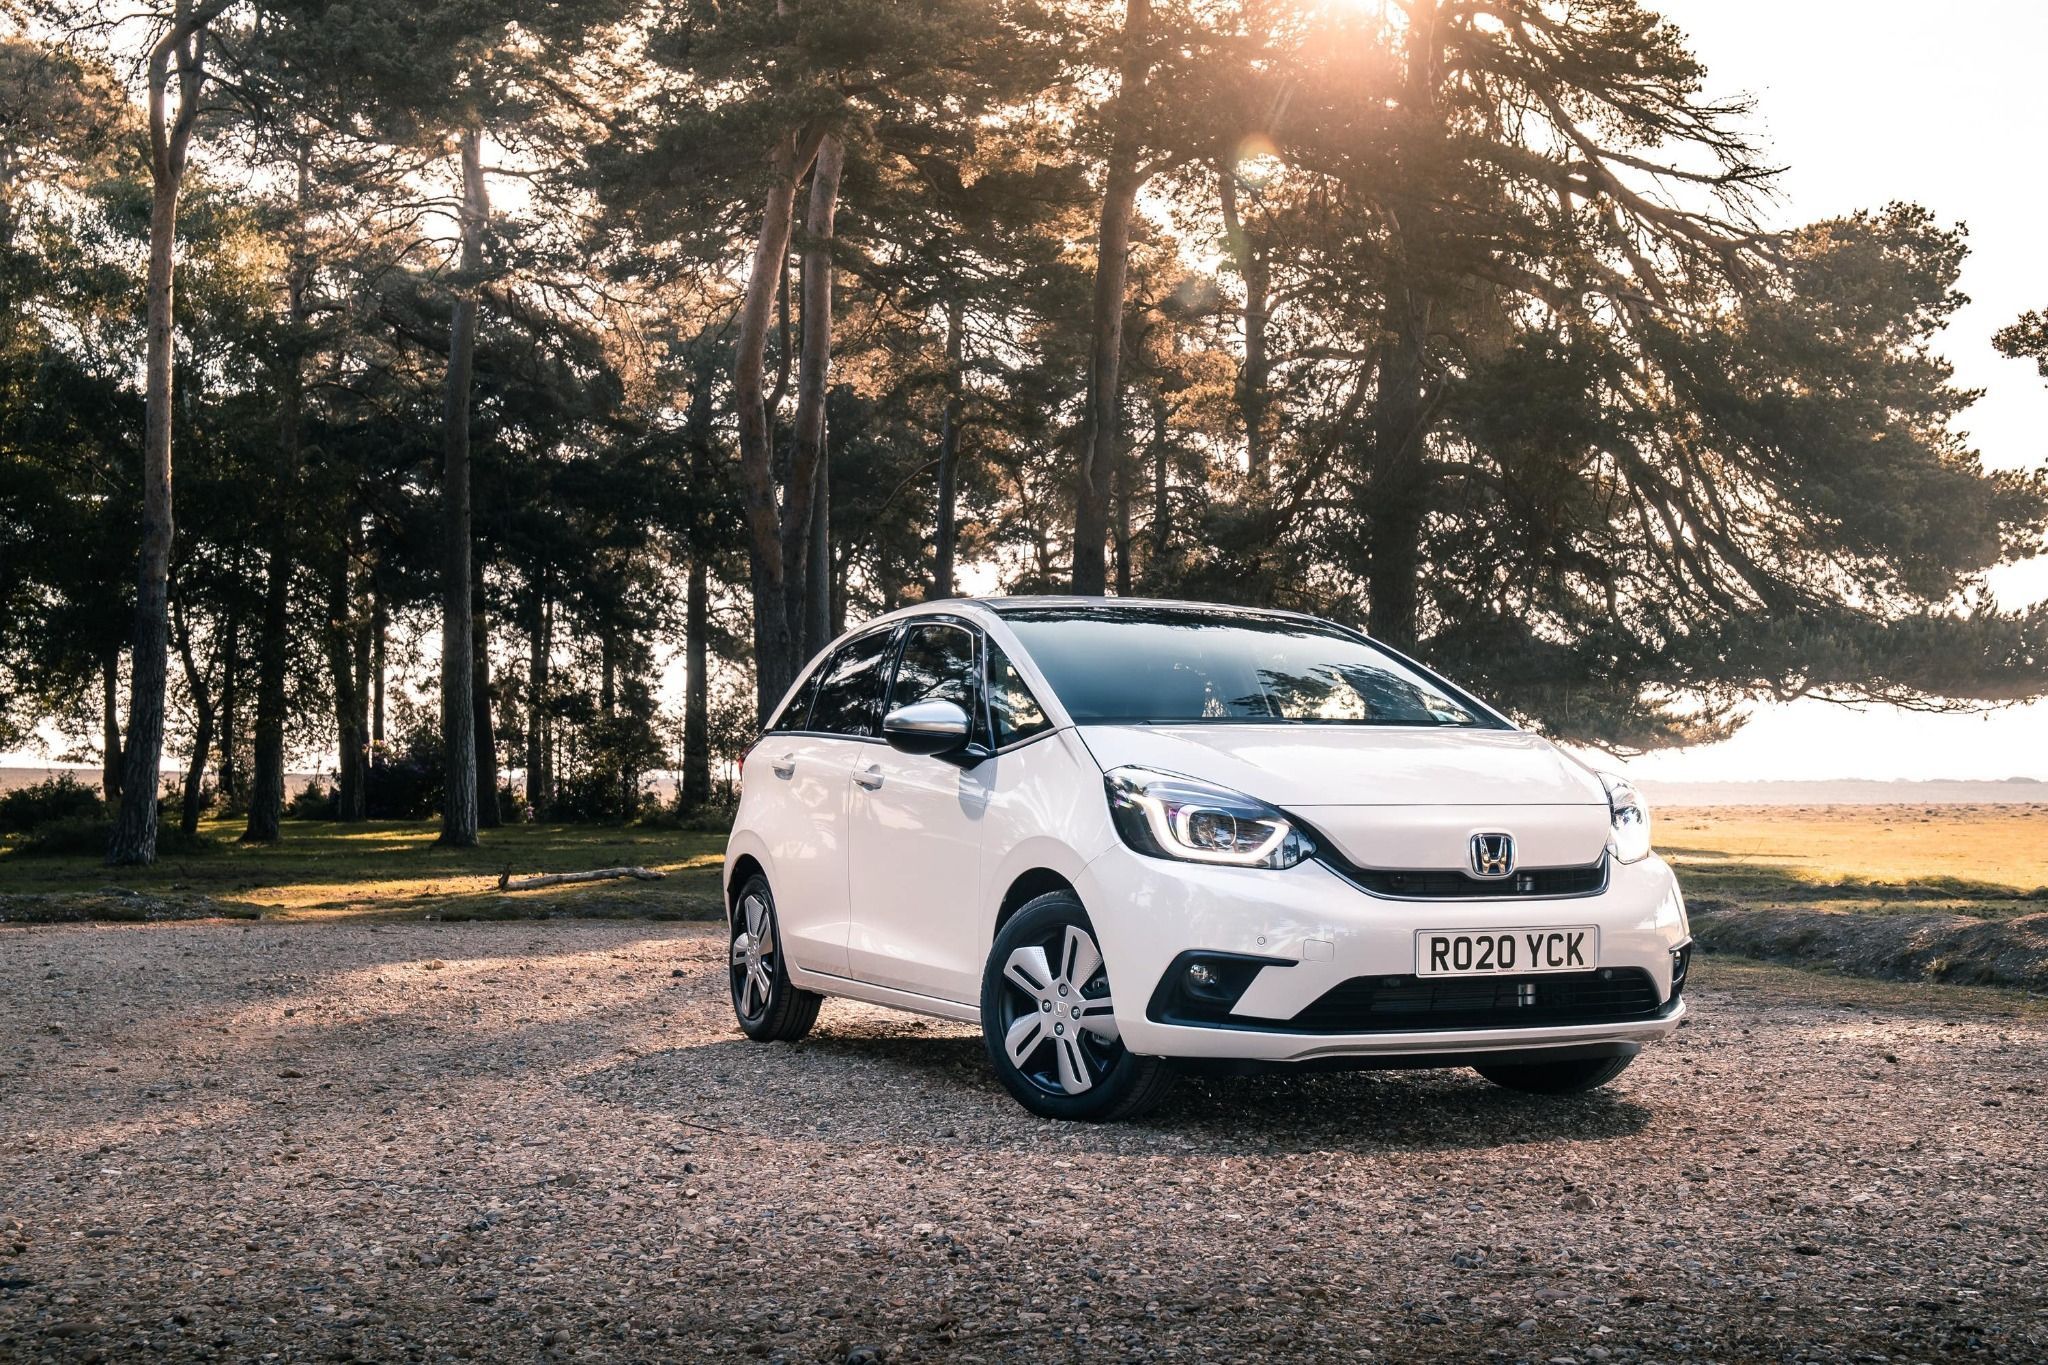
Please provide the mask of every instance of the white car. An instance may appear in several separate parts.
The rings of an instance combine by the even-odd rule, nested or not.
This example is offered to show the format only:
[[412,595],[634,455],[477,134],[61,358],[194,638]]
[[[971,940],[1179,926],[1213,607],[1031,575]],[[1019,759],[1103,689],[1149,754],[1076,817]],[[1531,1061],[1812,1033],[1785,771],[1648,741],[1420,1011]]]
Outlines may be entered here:
[[1547,1094],[1588,1090],[1615,1077],[1643,1044],[1679,1026],[1690,940],[1677,880],[1651,849],[1649,811],[1627,781],[1597,774],[1434,673],[1353,631],[1302,615],[1176,602],[1081,598],[1014,598],[934,602],[887,615],[839,638],[804,672],[742,764],[743,792],[725,859],[733,1004],[743,1031],[761,1041],[803,1037],[827,994],[978,1024],[1002,1082],[1031,1111],[1068,1119],[1116,1119],[1143,1112],[1182,1068],[1470,1066],[1504,1087]]

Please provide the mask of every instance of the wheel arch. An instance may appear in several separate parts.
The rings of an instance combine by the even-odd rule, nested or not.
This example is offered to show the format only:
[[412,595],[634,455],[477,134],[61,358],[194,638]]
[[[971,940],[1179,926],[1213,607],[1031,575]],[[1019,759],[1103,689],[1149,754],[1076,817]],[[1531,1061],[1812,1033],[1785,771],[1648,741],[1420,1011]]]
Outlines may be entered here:
[[728,870],[725,888],[725,907],[729,919],[736,904],[740,888],[754,875],[765,875],[765,869],[752,853],[741,853],[733,859]]
[[1002,932],[1003,927],[1014,914],[1033,899],[1052,892],[1065,891],[1078,896],[1078,892],[1070,879],[1049,867],[1035,866],[1025,870],[1013,879],[1004,894],[995,918],[991,940]]

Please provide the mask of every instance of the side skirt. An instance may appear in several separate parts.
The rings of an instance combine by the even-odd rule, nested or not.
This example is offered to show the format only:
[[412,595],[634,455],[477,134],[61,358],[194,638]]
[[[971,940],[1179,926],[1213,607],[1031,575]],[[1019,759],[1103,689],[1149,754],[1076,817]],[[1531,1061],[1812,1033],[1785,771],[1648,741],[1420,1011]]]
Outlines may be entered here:
[[801,988],[832,996],[858,1000],[916,1014],[979,1025],[980,1015],[977,1007],[910,992],[877,986],[845,977],[802,969],[791,964],[790,974],[793,982]]

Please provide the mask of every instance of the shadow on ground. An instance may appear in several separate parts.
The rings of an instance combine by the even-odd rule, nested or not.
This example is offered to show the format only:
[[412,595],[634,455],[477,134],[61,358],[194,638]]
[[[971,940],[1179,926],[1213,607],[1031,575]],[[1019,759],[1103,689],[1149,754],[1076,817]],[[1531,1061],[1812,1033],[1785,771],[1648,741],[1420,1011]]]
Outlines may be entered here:
[[[1077,1126],[1039,1120],[1019,1109],[991,1072],[978,1035],[935,1024],[920,1032],[840,1026],[794,1044],[761,1044],[738,1038],[688,1045],[584,1074],[573,1087],[603,1102],[661,1110],[710,1131],[766,1137],[1008,1150],[1056,1145],[1079,1152],[1129,1156],[1483,1150],[1554,1140],[1591,1141],[1627,1138],[1645,1129],[1651,1111],[1618,1092],[1541,1100],[1490,1086],[1469,1070],[1354,1072],[1238,1077],[1184,1076],[1167,1102],[1143,1123]],[[753,1084],[744,1104],[732,1101],[731,1080],[750,1072]]]

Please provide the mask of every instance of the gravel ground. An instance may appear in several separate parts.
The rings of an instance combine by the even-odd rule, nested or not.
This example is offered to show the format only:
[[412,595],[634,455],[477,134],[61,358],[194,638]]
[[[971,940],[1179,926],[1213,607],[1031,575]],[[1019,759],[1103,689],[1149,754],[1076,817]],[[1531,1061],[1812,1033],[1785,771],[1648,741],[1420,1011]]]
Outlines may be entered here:
[[1468,1073],[1397,1073],[1188,1083],[1152,1121],[1116,1129],[1032,1120],[999,1091],[967,1029],[837,1003],[803,1045],[752,1045],[730,1027],[714,927],[571,922],[388,925],[186,924],[0,929],[0,1358],[48,1358],[969,1360],[1168,1359],[1875,1359],[2048,1358],[2048,1102],[2041,1097],[2048,1011],[2010,995],[1841,980],[1713,960],[1700,965],[1695,1021],[1599,1096],[1545,1103],[1494,1090]]

